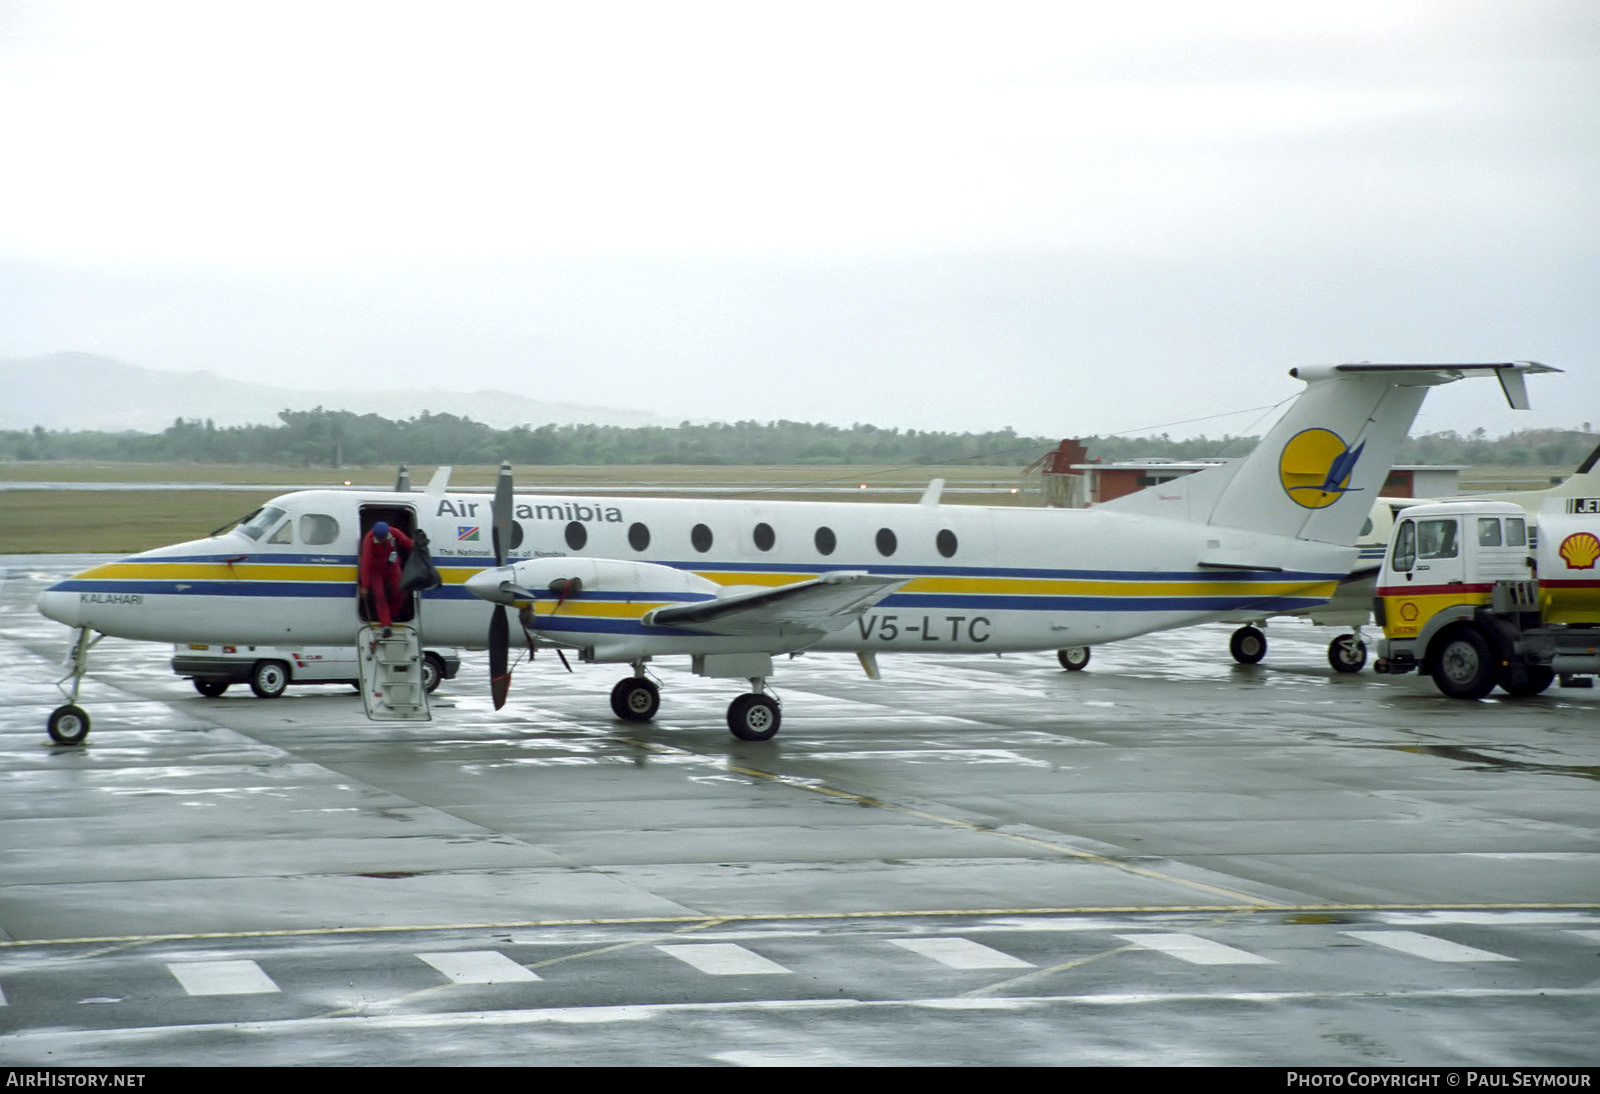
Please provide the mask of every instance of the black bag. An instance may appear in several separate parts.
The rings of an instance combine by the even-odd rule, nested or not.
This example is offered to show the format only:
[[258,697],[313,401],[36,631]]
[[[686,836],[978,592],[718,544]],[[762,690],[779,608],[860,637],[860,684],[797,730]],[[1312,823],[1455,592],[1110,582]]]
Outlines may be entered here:
[[400,588],[402,593],[424,592],[442,585],[442,579],[432,562],[428,549],[428,538],[425,532],[419,529],[414,536],[414,547],[410,552],[402,567],[400,579]]

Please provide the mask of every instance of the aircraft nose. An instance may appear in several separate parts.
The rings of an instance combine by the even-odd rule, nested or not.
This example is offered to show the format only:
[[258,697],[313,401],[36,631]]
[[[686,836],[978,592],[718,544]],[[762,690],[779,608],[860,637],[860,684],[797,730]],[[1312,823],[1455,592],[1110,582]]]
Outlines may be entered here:
[[468,591],[480,598],[494,603],[509,604],[515,599],[508,586],[514,579],[514,572],[511,567],[495,567],[478,572],[467,579],[464,584]]
[[38,611],[49,619],[74,627],[83,625],[80,597],[77,592],[67,591],[52,587],[40,593],[37,603]]

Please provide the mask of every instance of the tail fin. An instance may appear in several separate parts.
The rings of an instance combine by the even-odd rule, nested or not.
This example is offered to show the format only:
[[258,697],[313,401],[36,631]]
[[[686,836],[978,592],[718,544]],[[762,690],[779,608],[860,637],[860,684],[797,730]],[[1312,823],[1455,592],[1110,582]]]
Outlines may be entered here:
[[1353,545],[1429,388],[1473,375],[1496,375],[1511,406],[1526,410],[1524,374],[1559,371],[1534,362],[1508,363],[1432,365],[1356,364],[1307,367],[1290,371],[1309,385],[1250,455],[1246,458],[1107,502],[1102,508],[1344,545]]

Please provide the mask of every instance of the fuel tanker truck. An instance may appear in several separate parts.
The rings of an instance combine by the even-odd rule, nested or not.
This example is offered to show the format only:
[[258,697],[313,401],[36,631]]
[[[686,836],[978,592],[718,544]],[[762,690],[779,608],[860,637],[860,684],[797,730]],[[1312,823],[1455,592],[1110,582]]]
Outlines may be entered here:
[[1548,499],[1538,512],[1536,530],[1521,506],[1503,502],[1472,501],[1425,504],[1404,509],[1398,516],[1376,588],[1374,618],[1383,631],[1374,668],[1377,673],[1402,674],[1417,671],[1430,675],[1444,695],[1474,701],[1498,687],[1512,696],[1536,696],[1559,678],[1562,686],[1590,687],[1600,670],[1600,496]]

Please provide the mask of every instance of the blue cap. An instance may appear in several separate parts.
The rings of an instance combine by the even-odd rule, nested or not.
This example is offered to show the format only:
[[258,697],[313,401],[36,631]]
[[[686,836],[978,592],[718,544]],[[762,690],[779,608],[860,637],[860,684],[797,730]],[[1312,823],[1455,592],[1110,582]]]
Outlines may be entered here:
[[389,525],[386,522],[380,521],[373,526],[372,531],[375,537],[379,539],[388,538],[390,531]]

